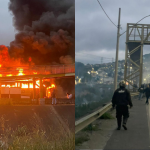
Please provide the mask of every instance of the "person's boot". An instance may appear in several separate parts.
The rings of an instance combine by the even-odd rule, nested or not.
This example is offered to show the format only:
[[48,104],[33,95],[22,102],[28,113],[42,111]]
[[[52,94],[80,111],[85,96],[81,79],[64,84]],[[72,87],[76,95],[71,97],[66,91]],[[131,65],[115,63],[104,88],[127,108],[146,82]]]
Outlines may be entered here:
[[123,130],[127,130],[126,124],[127,122],[127,118],[123,118],[123,123],[122,127],[125,129]]
[[121,119],[120,118],[118,119],[117,117],[117,123],[118,125],[117,130],[120,130],[121,128]]

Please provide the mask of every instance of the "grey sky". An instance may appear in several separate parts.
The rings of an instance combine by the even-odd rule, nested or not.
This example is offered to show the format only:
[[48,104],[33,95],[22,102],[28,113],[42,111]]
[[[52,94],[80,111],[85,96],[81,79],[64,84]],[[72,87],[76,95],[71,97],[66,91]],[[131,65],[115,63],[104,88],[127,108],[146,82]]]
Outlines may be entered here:
[[[101,61],[100,57],[104,57],[103,62],[113,61],[112,60],[113,57],[115,59],[116,44],[117,38],[117,29],[109,20],[106,16],[96,0],[75,0],[75,47],[76,54],[75,58],[77,62],[78,61],[85,63],[100,63]],[[120,33],[123,33],[126,29],[127,22],[128,23],[135,23],[137,22],[144,17],[148,15],[150,15],[149,6],[149,0],[141,0],[137,2],[137,0],[112,0],[99,0],[106,12],[113,22],[117,25],[118,23],[118,18],[119,8],[121,8],[121,24],[122,30],[120,30]],[[119,58],[121,60],[125,58],[125,42],[126,34],[125,34],[120,37],[120,41]],[[139,23],[143,24],[150,24],[150,17],[146,18]],[[150,46],[144,46],[144,54],[149,53],[150,53]]]
[[9,46],[9,44],[13,39],[14,41],[15,33],[16,32],[14,27],[13,26],[12,16],[8,10],[8,6],[9,0],[0,0],[0,21],[1,19],[0,24],[0,45],[4,45]]

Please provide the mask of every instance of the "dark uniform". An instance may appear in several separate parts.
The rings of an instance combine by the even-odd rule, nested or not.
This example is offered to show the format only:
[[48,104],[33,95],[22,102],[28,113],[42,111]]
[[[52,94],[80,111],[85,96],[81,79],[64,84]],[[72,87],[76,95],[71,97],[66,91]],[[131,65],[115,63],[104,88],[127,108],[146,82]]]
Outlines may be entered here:
[[142,86],[138,89],[139,95],[139,100],[142,98],[144,90],[144,85],[140,85]]
[[131,99],[130,92],[126,89],[124,88],[126,87],[123,87],[119,86],[121,87],[117,89],[114,93],[112,100],[112,104],[113,108],[114,108],[116,104],[116,115],[118,126],[117,130],[118,129],[119,131],[121,127],[122,115],[123,117],[123,126],[125,130],[127,130],[126,125],[127,119],[129,116],[128,106],[126,105],[130,105],[131,108],[133,105]]
[[150,96],[150,91],[149,84],[145,90],[144,88],[144,92],[146,96],[146,104],[149,104],[148,100]]
[[52,96],[52,104],[56,104],[56,97],[55,90],[54,88],[51,96]]

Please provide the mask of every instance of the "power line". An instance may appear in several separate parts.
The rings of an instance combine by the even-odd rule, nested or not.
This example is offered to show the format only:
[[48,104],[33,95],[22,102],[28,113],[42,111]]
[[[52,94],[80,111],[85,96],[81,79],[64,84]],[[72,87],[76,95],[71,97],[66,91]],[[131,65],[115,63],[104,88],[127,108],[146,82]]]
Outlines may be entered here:
[[118,28],[117,25],[116,26],[107,14],[103,8],[100,2],[98,1],[100,0],[97,0],[102,9],[110,21]]
[[[103,8],[100,2],[98,1],[100,0],[97,0],[102,9],[110,21],[118,28],[118,26],[113,23],[113,22],[109,17]],[[150,16],[149,14],[148,16],[146,16],[139,20],[134,26],[135,26],[141,21],[146,18]],[[121,35],[120,33],[120,36],[127,32],[128,31],[124,31]]]
[[[135,26],[141,21],[147,17],[149,17],[150,15],[143,17],[142,19],[137,22],[134,26]],[[121,34],[120,35],[120,36],[127,32],[127,30]]]

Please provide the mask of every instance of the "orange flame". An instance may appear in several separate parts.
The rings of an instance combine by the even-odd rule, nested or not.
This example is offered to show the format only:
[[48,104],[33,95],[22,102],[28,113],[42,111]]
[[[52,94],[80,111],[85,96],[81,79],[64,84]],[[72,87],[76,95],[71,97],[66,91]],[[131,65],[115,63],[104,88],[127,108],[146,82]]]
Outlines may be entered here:
[[55,85],[53,84],[50,86],[53,88],[55,88]]
[[20,88],[28,88],[28,84],[24,83],[22,83],[22,87]]
[[50,85],[52,86],[47,87],[47,89],[54,88],[55,88],[55,84]]
[[12,74],[7,74],[9,75],[5,75],[8,76],[12,76]]
[[19,68],[16,69],[19,70],[18,76],[25,75],[23,72],[23,69],[21,68],[17,69]]
[[32,60],[32,58],[30,56],[28,60],[30,63]]

